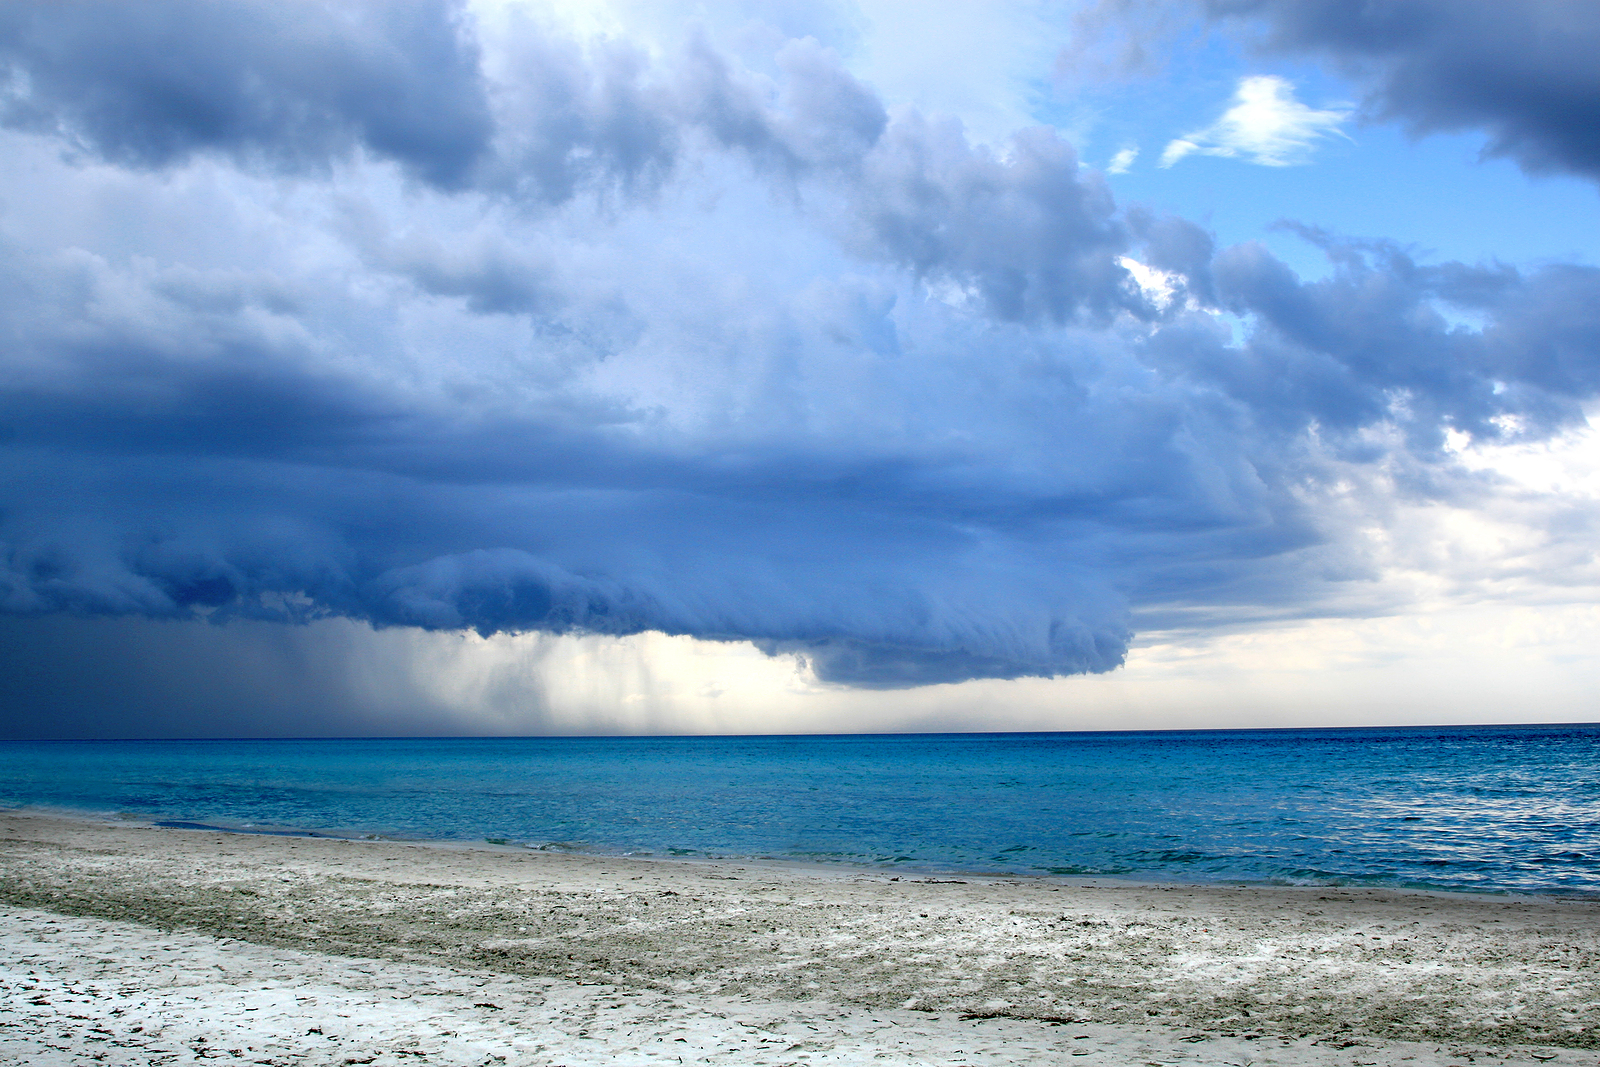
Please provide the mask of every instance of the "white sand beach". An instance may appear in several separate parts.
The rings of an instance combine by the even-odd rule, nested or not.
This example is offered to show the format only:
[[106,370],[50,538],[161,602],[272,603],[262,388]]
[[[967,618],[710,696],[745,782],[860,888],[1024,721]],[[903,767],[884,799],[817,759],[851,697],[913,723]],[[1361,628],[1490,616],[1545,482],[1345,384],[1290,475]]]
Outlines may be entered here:
[[0,1006],[0,1062],[35,1064],[173,1064],[210,1060],[262,1064],[1056,1064],[1077,1056],[1087,1065],[1471,1065],[1481,1061],[1594,1065],[1600,1045],[1600,902],[1319,888],[1180,886],[968,878],[931,880],[844,869],[601,858],[519,850],[223,834],[0,812]]

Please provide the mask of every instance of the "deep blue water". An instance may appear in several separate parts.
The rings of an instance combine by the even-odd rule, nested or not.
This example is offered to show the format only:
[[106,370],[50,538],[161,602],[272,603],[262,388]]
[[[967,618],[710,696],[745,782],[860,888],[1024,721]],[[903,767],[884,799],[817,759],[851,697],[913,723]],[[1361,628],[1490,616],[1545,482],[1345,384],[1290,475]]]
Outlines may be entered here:
[[1206,881],[1373,884],[1487,891],[1600,893],[1600,726],[1153,733],[752,737],[0,742],[0,806],[57,809],[242,829],[472,841],[658,856],[774,858],[905,870]]

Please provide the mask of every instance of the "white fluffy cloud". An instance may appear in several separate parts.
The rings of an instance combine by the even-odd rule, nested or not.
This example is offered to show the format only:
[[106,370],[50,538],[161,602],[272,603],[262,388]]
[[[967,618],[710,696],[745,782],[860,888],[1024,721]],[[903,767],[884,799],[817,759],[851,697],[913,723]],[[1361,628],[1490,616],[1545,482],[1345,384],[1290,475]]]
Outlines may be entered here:
[[1280,167],[1306,163],[1316,142],[1340,131],[1339,127],[1350,117],[1347,109],[1313,109],[1295,99],[1293,84],[1283,78],[1267,74],[1240,79],[1230,106],[1214,124],[1170,141],[1163,151],[1159,165],[1167,167],[1192,154],[1242,159],[1259,165]]

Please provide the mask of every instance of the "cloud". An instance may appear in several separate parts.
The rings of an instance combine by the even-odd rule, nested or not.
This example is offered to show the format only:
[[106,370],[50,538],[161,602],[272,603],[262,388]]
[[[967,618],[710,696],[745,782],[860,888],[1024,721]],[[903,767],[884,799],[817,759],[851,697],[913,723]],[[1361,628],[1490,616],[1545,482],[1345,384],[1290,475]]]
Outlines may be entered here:
[[1121,148],[1113,157],[1105,170],[1107,174],[1124,174],[1128,172],[1132,164],[1137,158],[1139,154],[1139,148],[1132,146]]
[[[1366,531],[1399,499],[1471,504],[1495,492],[1449,441],[1538,441],[1578,424],[1600,385],[1600,278],[1589,268],[1420,263],[1401,247],[1301,230],[1335,265],[1328,278],[1307,282],[1255,244],[1222,249],[1193,221],[1121,209],[1056,130],[1025,128],[1000,145],[975,144],[956,120],[888,105],[816,40],[776,40],[761,65],[737,60],[704,35],[665,52],[619,38],[583,39],[526,13],[489,23],[446,8],[317,8],[295,27],[248,3],[197,7],[207,34],[240,42],[249,79],[214,70],[176,107],[166,7],[107,8],[125,43],[116,65],[81,8],[43,3],[6,9],[12,95],[0,243],[0,610],[27,619],[134,616],[212,626],[353,622],[408,632],[625,636],[649,632],[738,643],[803,660],[821,683],[870,689],[1114,670],[1137,624],[1194,626],[1387,608]],[[1249,152],[1289,154],[1294,132],[1255,126]],[[374,68],[382,104],[338,88]],[[193,102],[213,96],[227,123],[199,123]]]
[[0,67],[7,85],[0,97],[0,120],[10,127],[57,133],[68,144],[123,165],[160,168],[208,151],[287,172],[322,168],[358,147],[399,162],[423,180],[448,187],[462,183],[488,145],[489,115],[474,48],[458,28],[453,7],[437,2],[378,5],[311,3],[288,10],[270,3],[177,0],[156,6],[111,2],[7,5],[0,13]]
[[1367,107],[1376,117],[1401,121],[1417,134],[1475,129],[1488,133],[1487,155],[1510,157],[1531,172],[1566,172],[1600,179],[1600,69],[1593,60],[1600,43],[1600,8],[1583,0],[1398,0],[1380,5],[1347,3],[1342,0],[1206,0],[1205,7],[1216,18],[1260,20],[1266,27],[1265,47],[1284,52],[1325,56],[1367,85]]
[[1253,76],[1240,79],[1231,105],[1215,124],[1171,141],[1163,151],[1159,165],[1169,167],[1188,155],[1197,154],[1243,159],[1263,166],[1287,166],[1306,163],[1316,141],[1338,131],[1338,127],[1348,118],[1348,111],[1311,109],[1294,98],[1293,84],[1277,76]]
[[[870,446],[883,423],[871,406],[893,403],[892,420],[927,419],[901,388],[989,357],[942,340],[938,321],[957,318],[942,305],[928,307],[926,351],[901,361],[892,290],[848,279],[795,293],[702,292],[700,305],[670,303],[620,340],[587,331],[589,316],[613,317],[615,293],[601,291],[597,311],[570,281],[555,315],[536,324],[453,296],[432,307],[403,287],[373,292],[367,275],[332,272],[273,289],[236,274],[119,267],[78,252],[31,257],[13,248],[4,297],[17,310],[43,295],[25,318],[27,366],[13,365],[0,413],[12,436],[1,603],[12,612],[309,619],[340,613],[384,625],[621,634],[647,631],[756,639],[772,650],[803,652],[822,679],[868,685],[1111,668],[1125,643],[1125,606],[1113,589],[1067,562],[1042,581],[1014,553],[1029,550],[1003,529],[920,513],[916,500],[947,495],[939,468],[985,460],[968,446],[932,444],[917,425]],[[703,376],[717,353],[730,362],[706,387],[742,396],[655,396],[677,409],[678,427],[584,379],[623,363],[626,388],[676,367]],[[660,262],[619,247],[595,272],[621,276],[637,304],[660,288]],[[783,365],[832,361],[868,370],[870,396]],[[803,426],[787,395],[796,392],[830,421],[852,400],[871,423]],[[434,318],[400,341],[369,325],[405,309]],[[418,388],[408,345],[427,345],[426,364],[448,380]],[[711,425],[695,425],[696,401],[717,414]],[[506,363],[506,341],[533,351]]]

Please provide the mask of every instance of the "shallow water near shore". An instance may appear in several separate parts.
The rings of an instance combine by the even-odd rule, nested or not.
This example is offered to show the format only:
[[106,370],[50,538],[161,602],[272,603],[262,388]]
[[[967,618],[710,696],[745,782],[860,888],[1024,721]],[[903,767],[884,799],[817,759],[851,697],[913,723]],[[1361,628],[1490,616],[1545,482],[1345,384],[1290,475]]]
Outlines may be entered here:
[[673,857],[750,857],[896,870],[1249,883],[1358,884],[1495,892],[1600,893],[1600,726],[1580,726],[1081,734],[995,734],[766,737],[345,739],[0,743],[0,804],[236,830],[492,843],[553,850]]

